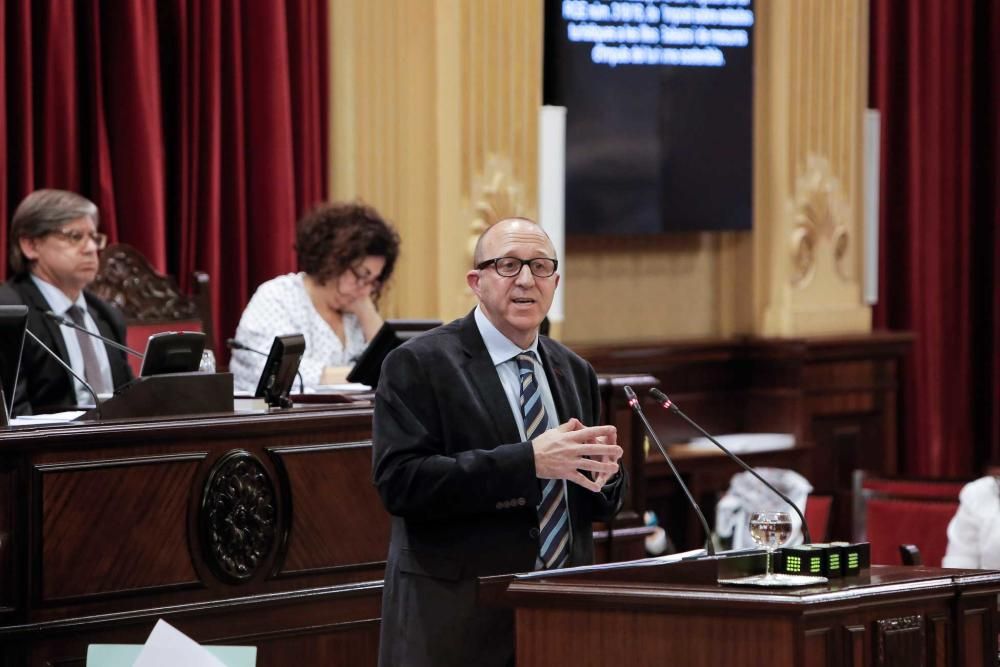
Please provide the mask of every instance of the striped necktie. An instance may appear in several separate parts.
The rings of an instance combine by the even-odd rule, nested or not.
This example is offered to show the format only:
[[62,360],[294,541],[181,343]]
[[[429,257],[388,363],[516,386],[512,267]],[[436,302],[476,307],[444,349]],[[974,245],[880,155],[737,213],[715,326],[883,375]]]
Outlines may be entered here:
[[[539,557],[546,570],[561,567],[567,562],[570,549],[569,516],[565,496],[565,483],[560,479],[545,480],[541,501],[538,507],[539,527]],[[520,403],[527,440],[532,440],[546,431],[548,426],[548,417],[541,398],[541,393],[534,372],[534,353],[528,352],[517,355],[516,359],[520,382]]]
[[[113,388],[101,371],[94,339],[81,331],[75,330],[84,364],[84,376],[96,393],[101,394],[111,393]],[[72,321],[79,326],[86,327],[83,310],[78,306],[73,304],[67,311]]]

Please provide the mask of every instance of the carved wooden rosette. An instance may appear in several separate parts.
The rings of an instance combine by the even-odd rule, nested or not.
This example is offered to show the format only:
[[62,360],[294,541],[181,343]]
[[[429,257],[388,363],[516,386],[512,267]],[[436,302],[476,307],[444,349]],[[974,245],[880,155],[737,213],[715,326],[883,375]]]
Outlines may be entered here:
[[915,665],[926,665],[925,656],[926,637],[923,617],[919,615],[906,616],[879,620],[876,625],[877,642],[878,646],[876,663],[879,667],[898,664]]
[[269,472],[255,456],[244,450],[233,450],[221,457],[206,478],[199,515],[200,533],[206,561],[219,578],[234,583],[240,583],[252,579],[266,562],[277,544],[276,533],[277,520],[275,486]]
[[104,300],[115,304],[129,320],[148,321],[199,319],[198,307],[194,299],[181,293],[172,278],[159,274],[139,252],[130,246],[115,244],[107,247],[101,254],[101,265],[99,273],[89,289]]
[[846,224],[846,209],[838,179],[831,172],[829,163],[824,157],[810,156],[805,170],[797,180],[795,195],[791,241],[791,257],[792,265],[791,282],[794,287],[802,287],[810,283],[814,277],[816,269],[817,252],[831,252],[836,275],[845,282],[851,278],[847,257],[851,239],[849,230]]

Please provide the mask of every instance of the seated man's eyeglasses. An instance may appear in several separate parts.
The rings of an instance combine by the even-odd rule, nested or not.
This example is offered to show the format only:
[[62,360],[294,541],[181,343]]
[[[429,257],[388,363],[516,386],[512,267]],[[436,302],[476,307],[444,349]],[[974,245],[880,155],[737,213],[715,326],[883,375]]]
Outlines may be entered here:
[[554,259],[541,257],[524,260],[514,257],[501,257],[483,261],[476,266],[476,270],[482,270],[491,265],[501,277],[513,277],[519,275],[522,269],[526,264],[534,276],[543,278],[552,276],[557,269],[558,261]]
[[78,230],[51,230],[50,234],[59,236],[74,246],[79,246],[84,243],[86,239],[92,240],[99,251],[106,247],[108,236],[98,232],[86,232]]

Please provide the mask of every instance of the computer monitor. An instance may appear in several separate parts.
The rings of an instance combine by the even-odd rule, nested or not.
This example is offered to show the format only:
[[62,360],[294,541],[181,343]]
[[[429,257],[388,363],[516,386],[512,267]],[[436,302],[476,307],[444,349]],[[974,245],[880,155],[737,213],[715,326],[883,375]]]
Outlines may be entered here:
[[201,332],[162,332],[151,335],[148,340],[139,375],[143,377],[173,373],[193,372],[198,370],[204,349],[205,343],[205,334]]
[[13,412],[13,406],[20,365],[28,313],[28,306],[20,305],[0,306],[0,389],[2,389],[2,401],[3,407],[0,411],[0,425],[8,425]]
[[291,334],[275,337],[268,355],[254,396],[258,398],[263,397],[268,405],[272,407],[291,407],[292,403],[288,397],[296,376],[301,359],[305,349],[305,342],[303,334]]
[[386,321],[369,343],[348,375],[346,380],[371,386],[374,390],[377,386],[383,361],[390,352],[407,340],[443,324],[440,320],[395,319]]

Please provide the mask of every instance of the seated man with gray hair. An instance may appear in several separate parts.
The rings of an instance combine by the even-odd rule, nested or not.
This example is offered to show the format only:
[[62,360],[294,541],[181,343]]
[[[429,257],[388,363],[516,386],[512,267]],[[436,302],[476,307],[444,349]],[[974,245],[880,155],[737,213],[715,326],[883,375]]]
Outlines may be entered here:
[[[13,277],[0,288],[0,303],[28,305],[28,329],[87,381],[98,394],[109,394],[133,377],[124,353],[104,344],[98,339],[47,318],[44,313],[51,311],[95,333],[118,342],[124,342],[125,324],[120,312],[85,289],[96,277],[99,267],[98,251],[106,245],[107,237],[98,231],[99,214],[95,204],[82,196],[64,190],[42,189],[29,194],[16,209],[9,234],[9,264]],[[47,412],[94,403],[90,392],[34,341],[26,338],[14,404],[14,414]]]

